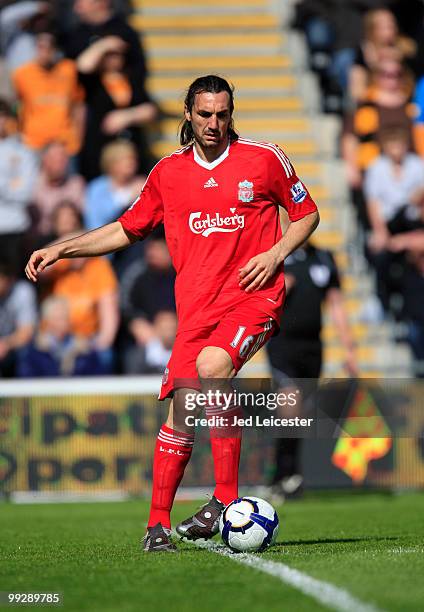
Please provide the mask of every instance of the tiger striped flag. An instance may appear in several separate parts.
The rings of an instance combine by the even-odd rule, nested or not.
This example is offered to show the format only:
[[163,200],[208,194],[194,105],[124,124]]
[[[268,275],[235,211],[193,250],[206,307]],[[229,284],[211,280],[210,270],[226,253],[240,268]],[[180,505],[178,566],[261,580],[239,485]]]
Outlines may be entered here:
[[358,387],[349,410],[340,436],[333,451],[332,463],[347,474],[356,485],[362,483],[366,477],[370,461],[384,457],[392,447],[392,441],[391,432],[386,423],[373,398],[367,390]]

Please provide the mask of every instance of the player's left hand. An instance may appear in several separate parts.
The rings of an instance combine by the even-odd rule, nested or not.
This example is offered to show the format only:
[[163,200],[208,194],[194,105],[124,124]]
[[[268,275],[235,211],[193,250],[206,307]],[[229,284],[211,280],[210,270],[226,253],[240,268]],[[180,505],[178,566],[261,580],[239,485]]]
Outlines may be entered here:
[[276,261],[275,255],[268,251],[257,255],[250,259],[245,266],[239,269],[239,286],[247,292],[249,293],[262,288],[275,274],[279,265],[279,261]]

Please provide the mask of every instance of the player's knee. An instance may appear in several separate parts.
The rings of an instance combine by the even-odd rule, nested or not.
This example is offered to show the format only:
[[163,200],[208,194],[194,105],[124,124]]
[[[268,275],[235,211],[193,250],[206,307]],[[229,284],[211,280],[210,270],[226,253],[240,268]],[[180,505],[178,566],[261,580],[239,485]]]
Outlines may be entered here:
[[207,347],[201,351],[196,361],[197,372],[200,379],[221,378],[226,378],[230,376],[232,372],[232,364],[229,355],[222,349],[214,347]]
[[197,370],[199,378],[204,379],[211,378],[215,378],[219,377],[219,373],[217,373],[217,368],[211,363],[207,361],[198,360],[197,365]]

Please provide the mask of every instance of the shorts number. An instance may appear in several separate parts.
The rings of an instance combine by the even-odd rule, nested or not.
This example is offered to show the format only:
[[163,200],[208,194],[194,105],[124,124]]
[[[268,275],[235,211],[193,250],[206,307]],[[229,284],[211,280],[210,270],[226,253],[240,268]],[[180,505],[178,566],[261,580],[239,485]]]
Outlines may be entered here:
[[239,357],[244,358],[245,357],[251,345],[254,340],[254,336],[250,335],[243,342],[240,348],[239,353]]
[[230,344],[231,347],[236,348],[240,341],[242,337],[244,332],[246,331],[246,327],[240,325],[236,334]]
[[[239,350],[239,356],[244,359],[247,355],[247,360],[250,359],[261,346],[265,340],[268,333],[272,329],[273,325],[273,320],[271,319],[265,323],[263,332],[257,336],[256,341],[252,347],[252,343],[255,341],[255,336],[249,335],[243,342]],[[239,326],[238,330],[230,344],[231,347],[236,348],[240,341],[243,335],[247,328],[243,326]]]

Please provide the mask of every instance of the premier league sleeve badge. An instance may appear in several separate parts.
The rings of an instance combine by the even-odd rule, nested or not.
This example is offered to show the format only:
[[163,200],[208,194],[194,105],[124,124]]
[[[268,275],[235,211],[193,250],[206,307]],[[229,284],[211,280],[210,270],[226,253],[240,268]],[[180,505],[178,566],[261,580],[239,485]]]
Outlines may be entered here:
[[297,204],[303,202],[303,201],[307,195],[306,189],[301,181],[299,181],[292,185],[290,189],[292,196],[292,201]]

